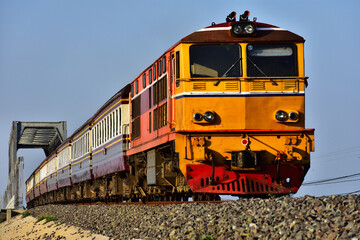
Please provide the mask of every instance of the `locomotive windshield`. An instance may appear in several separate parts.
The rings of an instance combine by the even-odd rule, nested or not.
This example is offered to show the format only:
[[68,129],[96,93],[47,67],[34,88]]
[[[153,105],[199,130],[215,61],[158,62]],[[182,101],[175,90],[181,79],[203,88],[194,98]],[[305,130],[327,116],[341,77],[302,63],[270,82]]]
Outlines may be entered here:
[[241,50],[239,45],[231,44],[226,45],[192,45],[190,48],[190,63],[191,77],[195,78],[198,77],[239,77],[242,75],[241,70]]
[[252,44],[247,46],[247,75],[250,77],[267,77],[296,76],[298,75],[297,60],[297,55],[296,46],[291,44],[271,45]]

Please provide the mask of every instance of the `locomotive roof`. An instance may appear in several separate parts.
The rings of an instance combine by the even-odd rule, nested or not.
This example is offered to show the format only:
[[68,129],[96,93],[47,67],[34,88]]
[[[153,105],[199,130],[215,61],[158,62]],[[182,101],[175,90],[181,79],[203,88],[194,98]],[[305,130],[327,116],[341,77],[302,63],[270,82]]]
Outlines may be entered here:
[[293,42],[302,43],[306,41],[300,36],[285,29],[279,27],[264,23],[250,21],[246,21],[255,25],[257,30],[256,35],[252,36],[236,37],[231,34],[231,28],[236,22],[229,22],[217,24],[212,25],[199,30],[185,37],[178,42],[180,43],[201,43],[222,42],[226,43],[245,42],[255,42],[259,43],[274,42]]
[[[256,43],[283,42],[300,43],[304,43],[305,39],[298,35],[285,29],[272,25],[264,23],[253,21],[242,21],[240,22],[251,23],[255,25],[257,30],[256,34],[251,36],[236,37],[231,34],[231,29],[234,24],[240,21],[234,21],[232,22],[228,22],[217,24],[213,24],[210,26],[201,29],[183,38],[166,51],[165,53],[169,52],[181,43],[228,43],[251,42]],[[131,84],[144,74],[152,66],[162,57],[158,58],[135,78],[131,82]]]

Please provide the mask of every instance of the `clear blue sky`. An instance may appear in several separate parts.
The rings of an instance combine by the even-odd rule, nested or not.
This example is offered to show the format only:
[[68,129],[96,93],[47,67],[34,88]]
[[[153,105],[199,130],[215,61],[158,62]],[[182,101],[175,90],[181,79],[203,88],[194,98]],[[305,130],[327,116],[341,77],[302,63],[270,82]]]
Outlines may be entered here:
[[[232,11],[240,13],[245,10],[250,10],[251,17],[257,17],[259,22],[269,23],[289,30],[305,37],[306,74],[309,78],[309,86],[306,90],[306,128],[316,128],[316,152],[312,154],[312,166],[305,180],[309,181],[360,173],[360,112],[357,108],[360,104],[359,92],[360,86],[359,62],[360,50],[360,1],[309,0],[297,1],[282,0],[244,1],[238,0],[216,1],[212,0],[182,1],[151,1],[139,0],[135,1],[59,0],[14,1],[0,0],[0,194],[3,196],[7,183],[8,175],[8,143],[12,121],[68,121],[68,136],[93,114],[109,98],[181,38],[214,22],[224,22],[226,16]],[[360,190],[360,180],[335,184],[314,186],[303,186],[297,196],[308,194],[317,196],[350,192]],[[19,150],[18,155],[25,158],[25,180],[44,157],[42,150]]]

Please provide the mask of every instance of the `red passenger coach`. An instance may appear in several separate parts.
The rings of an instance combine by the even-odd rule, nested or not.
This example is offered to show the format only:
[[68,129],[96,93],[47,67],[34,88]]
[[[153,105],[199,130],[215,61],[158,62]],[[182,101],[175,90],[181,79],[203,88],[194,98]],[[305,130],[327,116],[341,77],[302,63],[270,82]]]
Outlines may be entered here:
[[173,70],[171,67],[171,62],[174,57],[169,51],[150,66],[136,79],[132,82],[130,98],[131,104],[131,148],[127,152],[128,155],[133,155],[150,149],[173,140],[175,139],[171,129],[172,116],[172,99],[173,89],[169,86],[173,86]]

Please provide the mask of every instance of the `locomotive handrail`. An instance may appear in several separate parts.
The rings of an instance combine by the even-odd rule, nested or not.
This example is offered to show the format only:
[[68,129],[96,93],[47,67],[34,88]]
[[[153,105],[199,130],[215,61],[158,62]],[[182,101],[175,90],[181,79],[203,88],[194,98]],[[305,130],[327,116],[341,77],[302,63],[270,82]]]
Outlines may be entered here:
[[185,133],[183,134],[190,133],[278,133],[297,132],[311,132],[311,133],[315,131],[315,129],[249,129],[234,129],[232,130],[226,129],[222,130],[178,130],[174,132],[177,133]]
[[310,77],[306,76],[287,76],[267,77],[264,76],[260,77],[211,77],[203,78],[205,77],[193,78],[180,78],[176,80],[184,81],[201,80],[216,80],[220,79],[229,80],[246,80],[265,79],[295,79],[306,80]]

